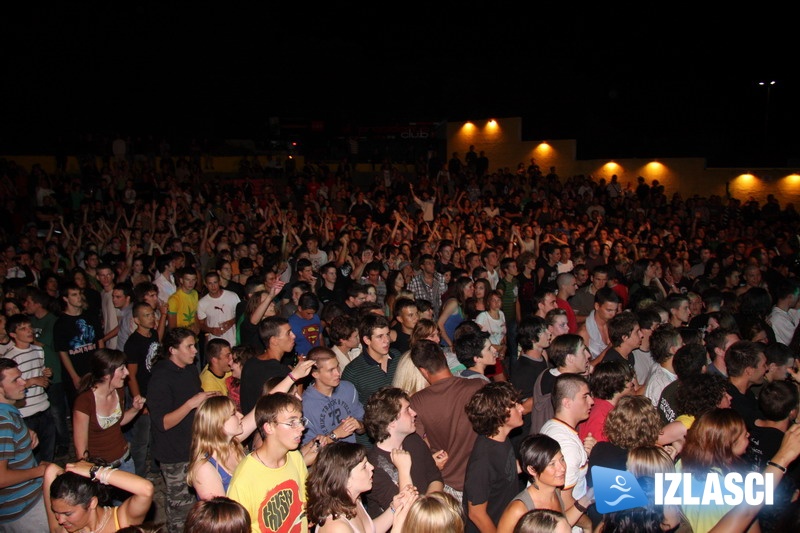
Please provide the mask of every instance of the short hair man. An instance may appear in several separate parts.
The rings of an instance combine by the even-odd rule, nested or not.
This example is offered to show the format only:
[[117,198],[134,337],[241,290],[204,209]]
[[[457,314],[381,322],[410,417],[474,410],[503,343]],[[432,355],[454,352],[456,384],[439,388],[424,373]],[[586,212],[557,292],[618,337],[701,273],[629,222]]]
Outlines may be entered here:
[[220,274],[216,271],[208,271],[204,277],[207,293],[198,301],[197,310],[197,319],[200,330],[206,334],[206,342],[215,339],[225,339],[231,347],[237,343],[236,310],[240,300],[239,296],[234,292],[223,288],[220,282]]
[[52,373],[47,391],[48,398],[50,403],[51,420],[55,428],[56,438],[56,447],[54,456],[60,457],[67,454],[72,438],[71,432],[67,426],[67,418],[68,410],[65,389],[65,385],[62,380],[62,364],[54,343],[54,335],[55,327],[58,317],[50,308],[51,298],[47,293],[38,288],[30,286],[25,288],[25,294],[23,303],[24,311],[29,317],[37,344],[43,347],[45,367],[50,368]]
[[673,363],[675,355],[684,344],[678,331],[670,325],[662,325],[651,335],[651,358],[656,363],[647,382],[644,394],[650,399],[652,404],[657,407],[664,389],[671,383],[678,379]]
[[39,436],[39,445],[36,452],[37,460],[49,462],[53,460],[55,448],[55,428],[53,423],[49,400],[46,390],[49,385],[49,380],[53,370],[45,367],[45,356],[43,348],[37,345],[31,320],[27,315],[21,313],[10,316],[7,320],[6,326],[7,332],[13,342],[13,347],[2,356],[16,361],[23,378],[27,384],[24,403],[19,409],[25,421],[26,426]]
[[154,282],[158,289],[158,295],[161,302],[165,304],[169,298],[177,289],[175,282],[174,275],[176,269],[175,262],[175,253],[170,252],[166,252],[156,257],[155,264],[157,272]]
[[610,340],[608,330],[608,324],[611,319],[619,313],[621,300],[618,294],[612,289],[608,287],[604,287],[596,291],[594,298],[594,308],[579,327],[579,334],[584,340],[591,354],[593,359],[598,357],[610,344]]
[[429,386],[415,393],[411,398],[411,406],[417,414],[416,431],[421,436],[426,437],[431,449],[437,452],[444,449],[450,457],[441,472],[446,491],[461,500],[467,463],[473,445],[477,436],[467,418],[464,407],[475,392],[486,383],[480,380],[464,379],[452,375],[445,355],[440,345],[430,340],[420,340],[412,346],[410,353],[414,365],[419,369]]
[[364,409],[358,398],[358,392],[353,384],[342,379],[339,363],[333,351],[326,347],[314,347],[308,353],[308,359],[315,362],[311,372],[312,382],[303,392],[303,412],[309,421],[303,437],[303,445],[318,436],[327,437],[329,442],[341,441],[356,443],[355,433],[364,434],[364,427],[362,421],[364,414]]
[[168,298],[168,327],[171,329],[178,327],[184,327],[189,329],[197,335],[200,333],[200,325],[197,319],[197,312],[199,299],[197,290],[195,288],[197,281],[197,271],[192,267],[183,267],[176,272],[177,282],[178,289]]
[[568,300],[577,293],[578,285],[575,275],[570,272],[559,273],[556,279],[556,303],[558,307],[565,310],[567,314],[569,329],[569,333],[577,333],[578,329],[578,324],[575,312]]
[[261,445],[240,462],[234,473],[227,491],[227,496],[245,507],[253,519],[252,531],[293,531],[299,526],[299,531],[308,531],[308,523],[305,511],[306,501],[306,483],[308,472],[302,454],[297,449],[306,424],[301,401],[287,393],[278,392],[260,397],[255,408],[255,422],[262,440]]
[[153,437],[152,456],[159,462],[166,489],[166,517],[170,531],[179,531],[183,529],[185,518],[195,499],[186,483],[186,469],[190,460],[190,450],[192,438],[192,427],[196,408],[207,398],[218,393],[202,391],[198,369],[194,363],[197,352],[195,334],[187,328],[174,328],[167,332],[164,343],[169,358],[159,360],[154,366],[148,386],[147,404],[150,411]]
[[97,267],[97,278],[101,285],[101,294],[103,325],[103,336],[101,340],[105,348],[117,349],[117,339],[119,328],[119,312],[113,301],[113,290],[115,286],[115,274],[111,264],[103,263]]
[[778,283],[774,289],[774,304],[768,317],[768,322],[774,333],[776,341],[780,342],[786,345],[790,345],[797,325],[800,319],[800,310],[797,309],[798,297],[800,294],[800,288],[795,280],[786,279]]
[[442,305],[442,296],[447,290],[447,285],[444,276],[435,269],[436,260],[431,254],[422,254],[419,259],[419,272],[408,280],[408,288],[414,295],[416,299],[424,299],[431,302],[434,316],[438,316],[440,310]]
[[604,361],[595,367],[593,372],[589,379],[590,387],[594,403],[588,419],[578,425],[578,437],[582,441],[590,434],[599,442],[605,442],[609,440],[605,433],[604,424],[609,413],[617,404],[622,397],[635,394],[635,375],[629,366],[621,361]]
[[728,392],[731,396],[731,407],[740,413],[744,418],[749,427],[759,418],[763,416],[758,406],[757,398],[750,387],[763,383],[766,370],[766,357],[764,353],[765,347],[762,343],[742,340],[730,345],[725,354],[725,362],[728,373]]
[[516,260],[510,257],[504,257],[500,262],[500,275],[496,289],[501,295],[501,309],[505,317],[506,325],[506,340],[505,353],[508,363],[512,368],[518,357],[517,348],[517,336],[518,324],[523,315],[520,300],[520,281],[518,277],[519,271]]
[[306,292],[299,297],[296,311],[288,317],[288,321],[296,338],[295,351],[298,355],[305,356],[313,347],[322,346],[322,324],[318,312],[320,308],[320,303],[318,298],[313,292]]
[[505,508],[519,492],[521,488],[517,472],[516,454],[508,434],[523,424],[522,415],[523,409],[516,390],[509,382],[491,382],[475,392],[465,407],[465,411],[474,431],[478,435],[468,460],[465,478],[463,495],[465,512],[468,524],[467,531],[492,531],[498,524]]
[[50,530],[44,502],[42,478],[49,463],[36,461],[33,452],[36,436],[27,426],[21,414],[15,405],[25,399],[27,384],[16,362],[12,359],[0,358],[0,443],[0,466],[2,493],[0,497],[0,528],[4,531],[26,533],[37,533]]
[[[550,436],[559,443],[566,465],[566,475],[561,494],[565,506],[569,507],[587,491],[586,474],[588,470],[588,454],[595,442],[595,438],[588,436],[583,442],[579,439],[576,429],[579,423],[588,418],[594,403],[587,380],[581,375],[568,373],[557,376],[552,395],[552,401],[556,416],[541,427],[541,433]],[[580,519],[589,522],[588,517],[584,516]]]
[[[132,397],[140,396],[147,397],[149,380],[151,375],[151,370],[157,356],[160,345],[158,332],[155,328],[156,323],[155,312],[151,304],[145,301],[137,301],[133,306],[133,318],[137,328],[129,337],[124,346],[124,350],[127,359],[126,364],[129,373],[128,380],[128,386]],[[131,424],[129,431],[130,448],[137,475],[144,477],[148,474],[147,455],[149,450],[151,426],[149,410],[145,407]]]
[[365,303],[367,298],[367,290],[361,283],[351,283],[347,289],[345,302],[345,311],[356,319],[358,317],[359,307]]
[[67,373],[69,379],[65,380],[70,409],[82,376],[91,371],[91,356],[98,347],[99,340],[101,336],[101,327],[95,314],[86,312],[86,301],[82,290],[75,283],[68,283],[62,290],[63,311],[56,322],[54,330],[54,345],[59,354],[62,363],[62,367]]
[[461,372],[460,377],[466,379],[478,379],[488,383],[490,380],[485,374],[486,367],[495,363],[497,359],[497,349],[492,345],[489,332],[484,331],[462,333],[454,340],[453,347],[455,353],[460,363],[467,368]]
[[607,286],[609,275],[609,267],[605,264],[596,266],[592,269],[590,277],[590,282],[577,290],[575,295],[568,300],[575,312],[579,324],[586,320],[586,318],[594,308],[596,292]]
[[[427,444],[416,432],[416,413],[411,406],[408,394],[402,389],[395,387],[384,387],[375,392],[370,398],[364,410],[364,426],[375,444],[368,452],[368,460],[374,466],[372,490],[367,495],[367,509],[372,517],[376,517],[390,507],[393,497],[409,482],[425,493],[430,493],[443,490],[444,486],[441,472],[433,459],[430,449]],[[405,451],[410,457],[410,469],[400,468],[394,462],[399,450]]]
[[595,365],[601,361],[614,361],[618,360],[626,363],[635,373],[635,360],[632,352],[641,346],[642,335],[637,316],[632,311],[625,311],[614,316],[609,320],[607,325],[610,344],[604,355],[595,359],[591,364]]
[[729,347],[736,342],[741,340],[738,332],[723,327],[719,327],[706,334],[704,340],[710,362],[707,369],[709,373],[716,374],[726,378],[728,377],[725,359],[725,355]]
[[331,346],[339,362],[341,372],[354,359],[361,353],[361,344],[358,331],[358,322],[353,317],[343,314],[333,318],[327,326],[326,329]]
[[535,290],[533,296],[533,300],[535,311],[534,315],[544,319],[547,313],[551,310],[558,307],[557,300],[557,290],[549,286],[542,285]]
[[677,328],[687,325],[691,317],[689,298],[683,294],[676,294],[672,293],[664,301],[664,305],[670,314],[669,323]]
[[397,323],[392,329],[390,333],[393,337],[391,347],[395,349],[400,353],[404,353],[409,350],[410,346],[411,333],[419,319],[419,312],[415,300],[401,297],[396,300],[394,304],[393,315]]
[[122,351],[130,335],[137,328],[134,323],[132,314],[133,300],[134,294],[131,282],[117,282],[112,289],[112,301],[114,306],[118,311],[118,320],[117,349]]
[[[665,387],[662,391],[657,407],[662,420],[665,425],[675,421],[679,415],[677,407],[681,384],[701,374],[706,374],[706,352],[703,346],[697,343],[689,343],[678,349],[673,358],[673,366],[677,379]],[[723,376],[717,376],[724,380]]]
[[259,335],[266,348],[262,353],[247,360],[243,368],[240,389],[242,413],[248,413],[254,408],[257,401],[262,394],[263,384],[272,377],[277,376],[284,378],[289,374],[291,369],[283,363],[282,359],[286,353],[292,352],[295,344],[295,338],[287,319],[277,316],[271,316],[262,320],[259,326]]
[[200,375],[202,389],[207,392],[214,391],[226,396],[228,395],[228,390],[226,382],[227,378],[231,375],[231,345],[227,340],[220,338],[215,338],[208,341],[205,352],[207,363]]

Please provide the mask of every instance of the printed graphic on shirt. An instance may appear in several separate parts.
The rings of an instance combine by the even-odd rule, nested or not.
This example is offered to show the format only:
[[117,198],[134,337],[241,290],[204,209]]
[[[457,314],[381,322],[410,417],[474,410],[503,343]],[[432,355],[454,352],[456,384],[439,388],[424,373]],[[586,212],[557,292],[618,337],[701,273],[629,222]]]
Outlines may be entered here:
[[278,485],[268,492],[260,507],[260,512],[258,518],[260,532],[299,533],[302,529],[302,524],[305,513],[300,496],[300,490],[296,481],[289,479]]

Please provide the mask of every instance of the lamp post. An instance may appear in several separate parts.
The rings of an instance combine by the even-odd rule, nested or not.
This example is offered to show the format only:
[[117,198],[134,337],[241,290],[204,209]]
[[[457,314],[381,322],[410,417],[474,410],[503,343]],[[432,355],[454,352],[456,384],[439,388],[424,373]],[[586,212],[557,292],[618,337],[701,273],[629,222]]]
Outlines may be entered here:
[[777,82],[773,80],[768,81],[762,81],[758,82],[758,85],[766,87],[766,96],[765,119],[764,132],[765,140],[768,135],[769,122],[770,102],[770,97],[771,89]]

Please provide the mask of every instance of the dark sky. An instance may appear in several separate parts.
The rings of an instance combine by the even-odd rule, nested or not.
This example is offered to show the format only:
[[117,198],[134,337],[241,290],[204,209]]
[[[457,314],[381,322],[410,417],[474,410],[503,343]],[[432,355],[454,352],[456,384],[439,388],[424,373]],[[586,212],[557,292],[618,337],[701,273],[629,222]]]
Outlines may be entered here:
[[[797,126],[800,116],[797,79],[798,49],[791,12],[733,12],[705,14],[691,10],[646,5],[615,12],[609,6],[514,9],[494,4],[463,5],[387,4],[313,6],[309,3],[281,6],[244,7],[221,4],[188,10],[148,2],[94,6],[62,3],[52,8],[18,7],[1,23],[5,73],[0,100],[4,108],[0,141],[9,148],[44,145],[57,135],[91,131],[235,138],[264,135],[269,116],[326,120],[330,123],[458,120],[494,116],[522,116],[530,138],[578,138],[579,156],[610,157],[699,155],[723,164],[732,158],[757,160],[799,158]],[[770,92],[767,115],[767,91],[756,81],[777,80]]]

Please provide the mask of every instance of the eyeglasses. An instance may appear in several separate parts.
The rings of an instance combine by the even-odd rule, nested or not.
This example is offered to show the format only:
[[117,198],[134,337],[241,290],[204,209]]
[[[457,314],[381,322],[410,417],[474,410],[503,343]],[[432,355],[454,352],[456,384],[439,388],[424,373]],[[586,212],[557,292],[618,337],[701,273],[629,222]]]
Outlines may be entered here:
[[297,419],[293,419],[288,422],[275,422],[275,424],[279,424],[295,429],[302,427],[306,427],[310,422],[306,417],[302,417]]

